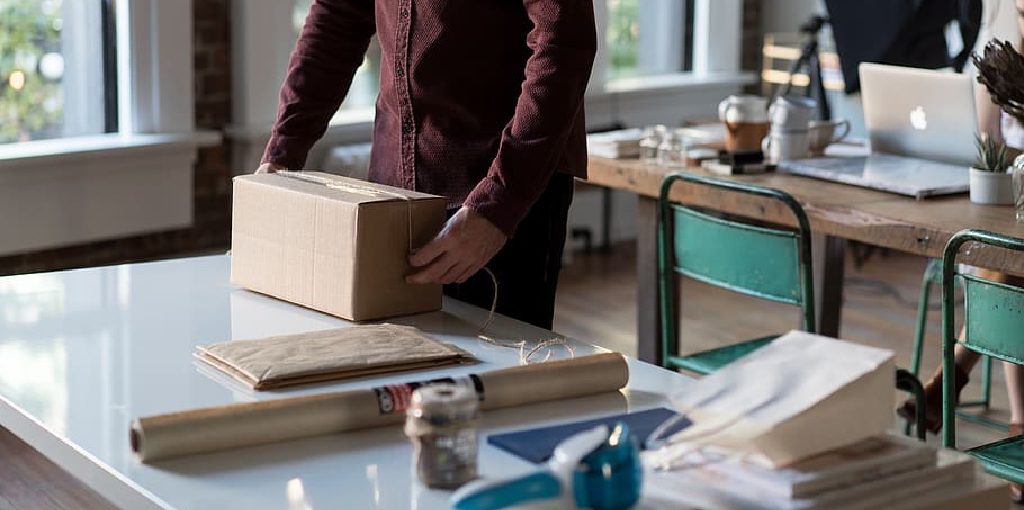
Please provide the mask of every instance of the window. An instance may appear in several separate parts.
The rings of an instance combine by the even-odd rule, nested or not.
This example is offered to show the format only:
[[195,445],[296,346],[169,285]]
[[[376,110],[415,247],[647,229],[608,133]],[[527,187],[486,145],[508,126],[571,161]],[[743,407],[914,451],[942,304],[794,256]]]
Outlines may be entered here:
[[692,70],[694,0],[607,0],[607,30],[605,36],[608,72],[607,77],[611,80],[641,76],[664,75]]
[[103,0],[0,0],[0,143],[18,142],[102,133],[116,129],[116,91],[104,85],[116,82],[111,69],[113,44],[108,36],[112,26],[110,5]]
[[[380,49],[376,37],[373,37],[362,64],[355,73],[349,92],[340,108],[340,112],[373,109],[379,88]],[[311,0],[296,0],[292,16],[292,25],[297,37],[303,25],[311,4]]]

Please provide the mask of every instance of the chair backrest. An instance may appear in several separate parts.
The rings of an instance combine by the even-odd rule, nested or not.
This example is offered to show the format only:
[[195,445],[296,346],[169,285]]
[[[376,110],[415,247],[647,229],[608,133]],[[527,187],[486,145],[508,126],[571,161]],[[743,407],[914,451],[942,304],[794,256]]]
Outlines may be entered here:
[[[942,273],[942,316],[943,366],[944,374],[954,374],[954,347],[957,342],[957,333],[955,329],[955,284],[958,277],[962,283],[964,292],[964,335],[961,344],[970,349],[1001,360],[1024,365],[1024,288],[984,279],[973,275],[960,273],[956,260],[963,244],[974,242],[1024,252],[1024,240],[981,230],[963,230],[953,235],[947,243],[944,251]],[[948,447],[955,447],[955,433],[953,391],[953,377],[943,377],[944,444]]]
[[[811,274],[810,228],[806,214],[798,202],[789,194],[770,188],[683,173],[674,173],[665,177],[661,189],[659,205],[658,247],[659,290],[661,299],[663,338],[671,343],[677,338],[672,314],[677,313],[674,292],[674,275],[678,273],[729,290],[769,300],[793,304],[803,308],[802,329],[812,332],[816,331]],[[767,227],[736,219],[720,217],[671,201],[670,194],[673,184],[680,181],[727,191],[759,196],[779,201],[792,212],[798,225],[797,229]]]

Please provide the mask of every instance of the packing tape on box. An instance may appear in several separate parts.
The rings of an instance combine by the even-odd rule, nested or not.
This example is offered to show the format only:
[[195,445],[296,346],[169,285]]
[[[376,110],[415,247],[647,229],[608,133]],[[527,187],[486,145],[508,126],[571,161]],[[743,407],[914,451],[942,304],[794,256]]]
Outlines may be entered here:
[[138,418],[130,426],[130,447],[144,463],[175,457],[223,450],[402,423],[413,389],[432,382],[452,382],[471,386],[480,398],[480,408],[486,411],[618,391],[628,384],[629,374],[627,362],[620,353],[604,353],[582,357],[518,366],[452,379],[391,385],[375,388],[235,404]]
[[355,185],[350,183],[331,180],[323,177],[302,172],[290,171],[278,171],[279,175],[323,186],[341,191],[368,196],[382,196],[400,199],[407,203],[409,252],[411,254],[415,248],[412,244],[413,240],[413,200],[409,196],[399,193],[372,187]]

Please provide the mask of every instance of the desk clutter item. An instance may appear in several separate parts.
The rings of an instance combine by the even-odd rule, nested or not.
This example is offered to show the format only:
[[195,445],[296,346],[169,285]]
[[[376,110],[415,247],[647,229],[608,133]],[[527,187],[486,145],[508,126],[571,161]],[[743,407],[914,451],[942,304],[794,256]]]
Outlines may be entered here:
[[305,384],[430,368],[476,361],[469,353],[452,345],[441,342],[410,326],[384,324],[355,326],[258,339],[232,341],[198,347],[198,358],[257,390],[270,390]]
[[414,285],[404,282],[410,268],[407,258],[412,248],[424,245],[438,233],[445,220],[446,200],[441,197],[319,172],[283,172],[275,174],[244,175],[234,178],[233,193],[231,282],[239,286],[350,320],[370,320],[437,310],[442,306],[441,285]]
[[587,139],[588,153],[595,156],[613,159],[623,159],[640,157],[641,151],[641,141],[644,133],[639,129],[625,129],[588,134]]
[[716,175],[742,175],[761,174],[772,170],[772,167],[766,164],[764,158],[764,154],[760,151],[751,151],[747,152],[724,152],[719,154],[717,158],[704,160],[700,164],[701,167]]
[[546,466],[538,471],[522,476],[501,480],[483,480],[467,485],[452,495],[451,506],[454,510],[496,510],[543,502],[546,509],[557,503],[557,508],[575,508],[601,510],[627,510],[634,507],[641,496],[643,477],[638,438],[625,423],[619,422],[612,425],[600,425],[579,431],[559,442]]
[[960,489],[974,485],[976,463],[969,455],[951,450],[941,450],[903,437],[880,436],[808,459],[783,469],[771,470],[752,464],[709,457],[695,458],[690,467],[672,472],[646,470],[646,501],[656,508],[700,508],[704,510],[732,509],[813,510],[964,508],[950,503],[950,488]]
[[413,390],[411,406],[406,410],[405,434],[412,440],[414,447],[414,461],[418,478],[427,488],[454,489],[477,477],[477,425],[479,420],[478,397],[473,388],[464,385],[446,384],[435,384]]
[[403,422],[413,390],[434,383],[453,383],[473,388],[480,400],[480,409],[484,411],[613,392],[625,387],[630,376],[626,359],[616,352],[519,366],[453,378],[388,385],[380,387],[250,402],[143,417],[133,420],[130,429],[130,447],[144,463],[168,458],[383,426]]
[[721,102],[718,107],[719,120],[725,125],[727,132],[725,143],[726,150],[730,152],[742,152],[760,150],[761,142],[768,132],[769,128],[769,119],[767,113],[767,101],[764,97],[753,95],[732,95]]
[[[692,422],[691,426],[667,437],[666,444],[654,452],[664,466],[669,467],[690,453],[707,449],[770,468],[785,466],[815,455],[884,434],[892,420],[895,366],[893,352],[798,331],[791,332],[701,379],[673,400],[676,410]],[[662,431],[656,431],[655,438],[666,437]]]
[[[489,444],[530,462],[537,463],[548,461],[558,444],[575,434],[602,425],[612,427],[619,422],[627,425],[634,434],[641,439],[646,438],[661,424],[677,415],[674,411],[664,408],[656,408],[648,410],[550,426],[492,435],[486,439]],[[688,426],[689,422],[682,420],[672,432],[678,431]]]

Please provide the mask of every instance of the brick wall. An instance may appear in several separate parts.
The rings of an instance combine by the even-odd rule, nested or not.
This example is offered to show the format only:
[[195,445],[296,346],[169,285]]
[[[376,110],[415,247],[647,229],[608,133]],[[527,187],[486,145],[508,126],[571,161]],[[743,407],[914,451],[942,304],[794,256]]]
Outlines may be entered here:
[[[231,165],[229,144],[226,138],[222,145],[199,150],[194,169],[194,223],[191,229],[157,233],[128,238],[4,257],[0,257],[0,275],[34,272],[146,260],[226,250],[230,240],[230,191]],[[231,0],[203,0],[193,3],[195,72],[194,79],[196,127],[200,129],[222,131],[231,120],[230,10]]]
[[765,0],[743,0],[742,38],[741,45],[741,69],[757,72],[758,82],[745,88],[748,93],[761,93],[760,72],[762,67],[763,19],[763,12]]

